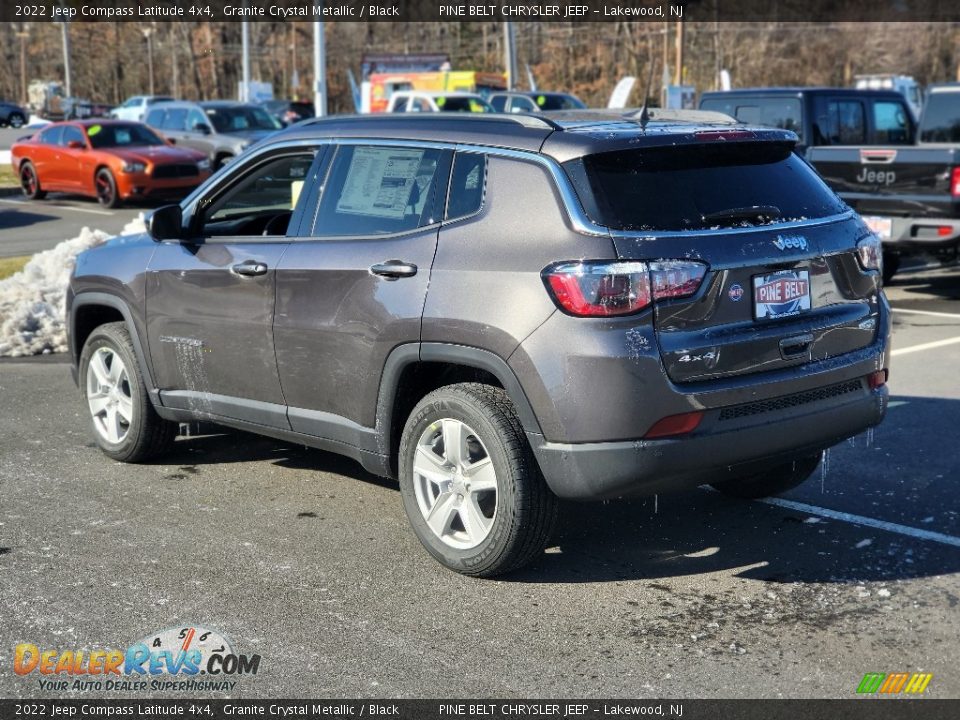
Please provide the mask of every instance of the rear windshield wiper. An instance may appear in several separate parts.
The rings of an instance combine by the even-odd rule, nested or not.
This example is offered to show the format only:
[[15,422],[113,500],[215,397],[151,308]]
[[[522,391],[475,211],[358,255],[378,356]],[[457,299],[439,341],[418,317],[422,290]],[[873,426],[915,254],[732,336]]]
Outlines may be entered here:
[[701,215],[702,222],[706,225],[735,223],[739,221],[751,221],[765,223],[781,217],[782,213],[778,207],[770,205],[762,205],[728,209]]

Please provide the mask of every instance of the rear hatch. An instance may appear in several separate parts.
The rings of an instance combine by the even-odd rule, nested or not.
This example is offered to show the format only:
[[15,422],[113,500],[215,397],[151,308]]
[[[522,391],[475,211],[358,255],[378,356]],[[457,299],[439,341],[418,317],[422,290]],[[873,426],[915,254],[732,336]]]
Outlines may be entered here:
[[752,141],[748,132],[736,141],[706,131],[703,142],[602,153],[565,163],[586,209],[596,222],[612,229],[618,258],[654,262],[665,260],[652,275],[654,286],[661,275],[669,288],[684,284],[684,278],[668,277],[670,272],[682,274],[699,265],[707,270],[695,293],[687,297],[657,300],[653,317],[667,376],[679,384],[783,369],[843,355],[871,344],[877,334],[879,272],[862,268],[856,248],[859,240],[874,241],[865,227],[792,150],[792,142]]

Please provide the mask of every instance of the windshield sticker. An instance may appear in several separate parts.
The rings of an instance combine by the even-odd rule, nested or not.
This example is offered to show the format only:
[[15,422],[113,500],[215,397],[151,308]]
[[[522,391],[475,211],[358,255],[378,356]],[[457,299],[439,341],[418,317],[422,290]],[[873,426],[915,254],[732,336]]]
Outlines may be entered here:
[[97,124],[89,127],[87,131],[88,136],[94,136],[99,133],[102,129],[101,125]]

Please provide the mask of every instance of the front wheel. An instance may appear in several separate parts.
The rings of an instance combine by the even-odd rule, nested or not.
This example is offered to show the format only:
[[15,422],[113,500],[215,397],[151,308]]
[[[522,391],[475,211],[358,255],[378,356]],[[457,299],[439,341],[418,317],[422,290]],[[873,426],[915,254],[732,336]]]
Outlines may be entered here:
[[428,552],[444,566],[465,575],[488,577],[518,569],[541,554],[557,520],[558,501],[545,483],[510,400],[504,389],[475,383],[464,383],[441,388],[425,396],[414,408],[404,427],[399,454],[400,487],[404,508],[415,533]]
[[115,179],[109,169],[105,168],[100,168],[95,175],[95,188],[98,201],[103,207],[110,208],[115,208],[119,206],[120,202]]
[[26,198],[33,200],[41,200],[47,195],[41,188],[40,182],[34,167],[31,162],[24,162],[20,169],[20,180],[22,192]]
[[756,499],[780,494],[800,485],[810,477],[819,465],[822,454],[817,453],[773,468],[764,472],[711,484],[713,488],[730,497]]
[[9,123],[11,127],[16,129],[22,127],[25,123],[25,119],[23,115],[19,113],[13,113],[9,118]]
[[79,371],[80,384],[92,423],[97,444],[104,453],[113,459],[125,462],[140,462],[156,456],[169,447],[177,433],[177,425],[160,418],[151,405],[128,330],[122,321],[99,326],[88,337],[81,353]]

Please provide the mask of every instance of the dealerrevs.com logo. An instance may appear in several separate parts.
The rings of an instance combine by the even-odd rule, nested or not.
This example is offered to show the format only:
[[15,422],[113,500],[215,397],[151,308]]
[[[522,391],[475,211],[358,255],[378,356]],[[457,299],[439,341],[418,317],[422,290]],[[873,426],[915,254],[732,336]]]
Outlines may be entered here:
[[168,629],[150,635],[124,649],[87,650],[83,649],[46,649],[31,643],[17,644],[14,654],[14,672],[20,676],[37,678],[40,690],[53,691],[79,690],[118,691],[232,691],[237,684],[239,675],[256,675],[262,658],[259,654],[247,655],[236,652],[230,642],[219,632],[195,625]]

